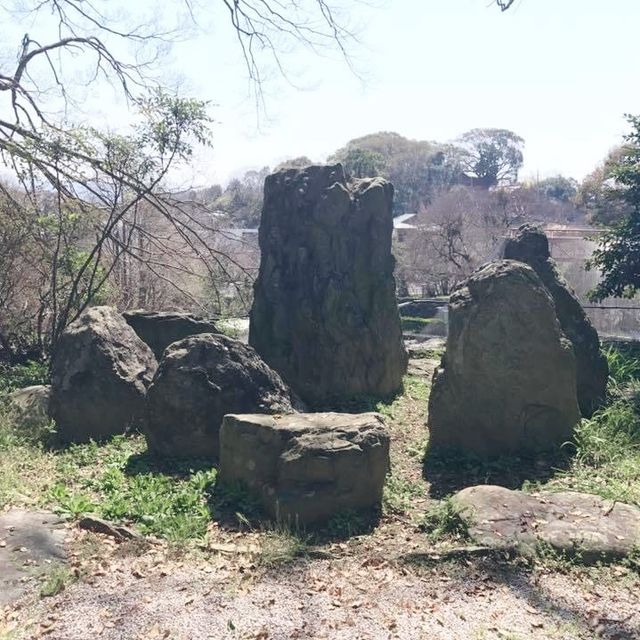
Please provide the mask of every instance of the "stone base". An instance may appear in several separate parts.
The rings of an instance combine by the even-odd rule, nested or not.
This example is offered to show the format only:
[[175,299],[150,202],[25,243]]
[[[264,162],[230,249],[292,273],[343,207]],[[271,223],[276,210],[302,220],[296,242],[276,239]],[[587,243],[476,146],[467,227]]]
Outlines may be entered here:
[[383,485],[389,466],[389,438],[382,417],[376,413],[356,414],[318,413],[270,416],[257,414],[229,415],[224,417],[220,435],[220,462],[219,479],[222,484],[241,483],[257,495],[270,517],[293,526],[302,526],[322,524],[338,513],[380,507]]

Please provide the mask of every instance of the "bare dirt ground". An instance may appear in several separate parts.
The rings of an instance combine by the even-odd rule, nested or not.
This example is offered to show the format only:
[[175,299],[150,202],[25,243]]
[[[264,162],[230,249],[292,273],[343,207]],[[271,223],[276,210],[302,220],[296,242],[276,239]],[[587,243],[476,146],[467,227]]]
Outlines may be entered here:
[[[41,598],[34,593],[6,608],[0,619],[0,640],[24,638],[49,638],[59,640],[249,639],[258,640],[311,639],[315,640],[406,639],[535,639],[640,638],[640,576],[625,566],[582,568],[555,561],[530,565],[522,561],[497,557],[474,558],[463,555],[453,562],[441,558],[444,548],[430,541],[417,525],[429,502],[428,485],[422,477],[421,453],[425,439],[426,400],[419,386],[410,387],[402,402],[390,408],[389,423],[392,434],[393,500],[408,503],[388,510],[376,528],[365,534],[294,551],[286,534],[245,530],[235,531],[213,522],[206,540],[198,549],[176,550],[165,544],[115,543],[112,539],[70,528],[71,571],[78,578],[53,597]],[[414,367],[427,380],[437,361],[424,359]]]

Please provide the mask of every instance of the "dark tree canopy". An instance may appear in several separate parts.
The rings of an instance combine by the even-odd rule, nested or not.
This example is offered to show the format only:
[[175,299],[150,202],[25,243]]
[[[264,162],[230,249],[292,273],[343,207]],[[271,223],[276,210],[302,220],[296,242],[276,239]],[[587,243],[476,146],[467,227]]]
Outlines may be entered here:
[[394,213],[416,212],[424,205],[428,204],[437,194],[447,190],[457,181],[461,174],[455,151],[451,146],[423,140],[413,140],[406,138],[395,132],[379,132],[351,140],[330,157],[329,161],[343,163],[348,172],[355,177],[367,177],[381,175],[387,178],[394,184],[395,190]]
[[640,116],[626,116],[633,130],[626,136],[623,151],[609,166],[613,187],[620,201],[628,208],[626,215],[612,225],[600,239],[599,245],[589,262],[588,267],[598,269],[602,275],[600,283],[590,294],[591,300],[600,301],[610,296],[619,297],[633,297],[640,288]]

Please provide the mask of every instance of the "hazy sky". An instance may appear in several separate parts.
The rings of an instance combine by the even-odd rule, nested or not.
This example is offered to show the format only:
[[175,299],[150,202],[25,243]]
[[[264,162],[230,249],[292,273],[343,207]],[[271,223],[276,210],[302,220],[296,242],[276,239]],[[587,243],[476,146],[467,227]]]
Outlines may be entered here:
[[318,58],[298,50],[288,57],[292,80],[303,88],[292,87],[274,77],[267,83],[265,95],[269,118],[256,127],[255,108],[247,93],[246,75],[231,41],[215,32],[178,48],[174,56],[178,66],[189,60],[186,75],[195,93],[216,102],[215,151],[200,156],[200,165],[194,173],[196,181],[224,179],[241,169],[272,165],[285,158],[305,154],[318,161],[353,137],[385,129],[413,138],[446,141],[473,127],[501,127],[513,130],[526,140],[524,176],[547,175],[559,172],[580,178],[593,169],[625,131],[624,112],[640,112],[637,36],[640,20],[640,0],[518,0],[514,8],[503,14],[487,0],[378,0],[374,9],[353,1],[353,20],[359,25],[361,44],[352,46],[353,62],[363,78],[356,77],[336,55]]
[[[626,128],[623,113],[640,113],[637,34],[640,23],[640,0],[518,0],[511,10],[502,14],[490,0],[329,0],[346,8],[348,22],[358,30],[360,41],[350,47],[355,74],[334,50],[319,56],[300,48],[289,51],[283,59],[288,72],[287,82],[272,72],[263,86],[267,115],[258,116],[239,49],[220,0],[191,0],[199,17],[199,33],[174,46],[162,67],[168,83],[181,79],[183,93],[212,101],[214,150],[199,151],[185,180],[199,186],[225,181],[247,169],[273,165],[286,158],[305,155],[318,162],[352,138],[384,129],[412,138],[448,142],[471,127],[508,127],[526,140],[524,177],[562,173],[580,179],[592,169],[620,139]],[[125,110],[92,84],[87,88],[86,119],[115,128],[129,119]],[[152,13],[169,23],[180,3],[156,0],[114,0],[110,7],[120,4],[126,19],[131,11]],[[4,56],[14,56],[24,31],[41,36],[31,20],[2,20]]]

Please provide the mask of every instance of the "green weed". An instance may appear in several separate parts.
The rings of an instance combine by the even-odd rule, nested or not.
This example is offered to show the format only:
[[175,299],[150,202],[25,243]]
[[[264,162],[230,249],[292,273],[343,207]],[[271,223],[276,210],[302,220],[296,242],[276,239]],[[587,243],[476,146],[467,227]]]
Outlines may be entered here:
[[386,480],[383,497],[383,509],[385,513],[406,513],[409,509],[413,500],[425,497],[426,493],[426,485],[421,482],[415,482],[407,479],[399,475],[389,474]]
[[47,363],[34,361],[30,361],[23,365],[11,366],[4,364],[0,364],[0,399],[4,398],[15,390],[29,386],[49,383],[49,372]]
[[445,498],[434,505],[427,511],[421,524],[420,528],[428,534],[429,538],[435,541],[454,539],[460,541],[469,540],[468,524],[466,519],[462,517],[461,511],[458,505],[450,498]]
[[54,564],[45,575],[43,582],[40,588],[40,597],[52,597],[59,594],[61,592],[71,583],[76,579],[70,569],[64,565],[60,564]]

